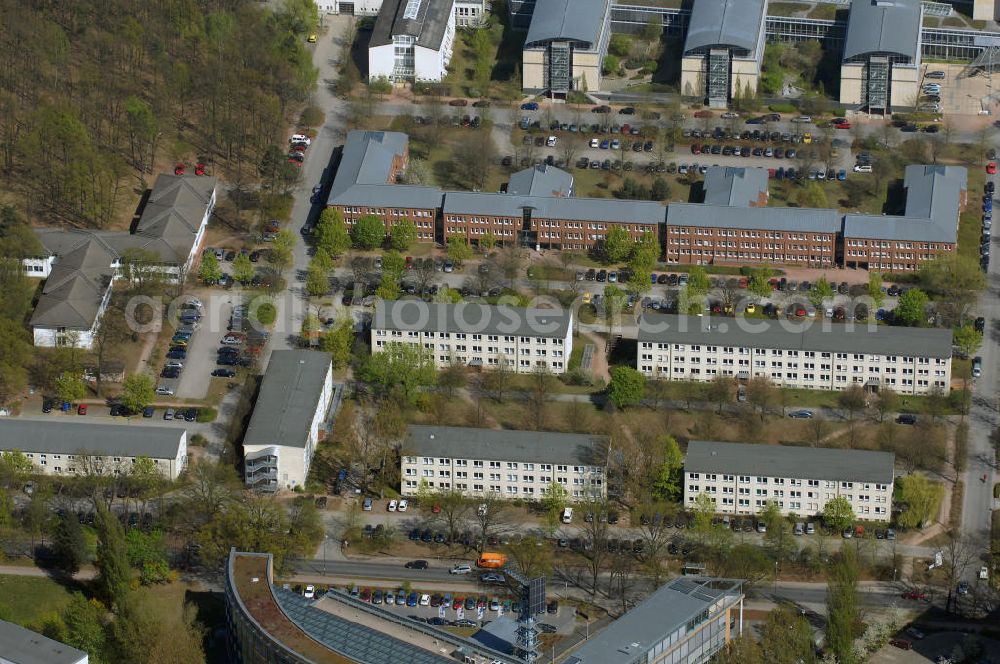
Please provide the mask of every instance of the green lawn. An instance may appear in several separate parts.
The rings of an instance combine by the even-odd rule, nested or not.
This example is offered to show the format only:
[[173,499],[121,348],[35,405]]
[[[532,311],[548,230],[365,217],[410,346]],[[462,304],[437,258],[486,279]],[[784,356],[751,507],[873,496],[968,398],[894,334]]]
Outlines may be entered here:
[[969,202],[964,212],[960,215],[958,236],[959,254],[978,260],[980,240],[982,229],[982,206],[979,194],[983,189],[985,177],[982,167],[969,169],[968,184]]
[[18,624],[29,625],[33,623],[46,613],[60,612],[69,601],[70,591],[63,585],[47,577],[33,577],[0,575],[0,617]]

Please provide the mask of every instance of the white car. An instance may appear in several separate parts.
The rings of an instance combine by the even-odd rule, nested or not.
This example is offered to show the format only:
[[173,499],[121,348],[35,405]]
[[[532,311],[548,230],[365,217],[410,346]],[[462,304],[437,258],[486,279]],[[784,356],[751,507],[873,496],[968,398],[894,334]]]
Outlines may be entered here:
[[312,585],[306,585],[305,589],[303,594],[305,599],[313,599],[315,596],[315,587]]
[[598,139],[593,137],[590,141],[590,148],[599,148],[600,143]]
[[488,507],[486,503],[479,505],[477,509],[477,515],[482,517],[487,515]]
[[555,136],[549,136],[547,139],[546,143],[547,147],[555,147],[557,141],[557,137]]
[[792,119],[791,122],[796,123],[811,123],[812,121],[811,116],[803,115],[804,116],[799,116]]
[[430,594],[423,594],[420,596],[419,603],[420,606],[429,606],[430,602]]
[[397,506],[398,506],[397,500],[393,499],[388,503],[388,504],[387,508],[389,512],[394,512],[397,510]]
[[407,511],[408,505],[408,501],[405,499],[401,499],[398,504],[397,509],[399,512],[403,512]]
[[174,396],[174,390],[169,387],[160,385],[156,389],[156,394],[163,396]]
[[311,144],[311,139],[305,135],[299,134],[294,134],[289,138],[289,143],[305,143],[307,146]]
[[472,570],[471,565],[467,564],[457,564],[450,569],[448,573],[455,575],[469,574]]

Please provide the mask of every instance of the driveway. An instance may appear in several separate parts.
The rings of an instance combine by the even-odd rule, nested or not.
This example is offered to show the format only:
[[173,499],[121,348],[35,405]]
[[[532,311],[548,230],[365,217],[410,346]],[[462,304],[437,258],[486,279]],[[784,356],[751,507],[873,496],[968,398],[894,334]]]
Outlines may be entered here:
[[211,374],[216,368],[216,352],[227,327],[229,318],[239,294],[226,292],[226,301],[221,303],[214,302],[206,313],[199,330],[193,335],[187,351],[187,358],[184,362],[185,368],[177,382],[175,397],[179,399],[203,399],[207,395],[212,378]]

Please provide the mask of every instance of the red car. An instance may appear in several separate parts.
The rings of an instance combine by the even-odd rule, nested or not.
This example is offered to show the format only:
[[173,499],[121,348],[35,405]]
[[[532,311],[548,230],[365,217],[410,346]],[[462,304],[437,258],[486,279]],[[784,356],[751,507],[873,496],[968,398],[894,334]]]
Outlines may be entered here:
[[903,650],[912,650],[912,642],[902,639],[893,639],[888,642],[892,645]]
[[182,163],[180,163],[175,166],[174,170],[174,174],[177,175],[184,175],[185,173],[185,165]]
[[204,176],[206,173],[206,166],[202,163],[197,163],[195,169],[195,176]]
[[694,117],[699,118],[710,118],[714,116],[713,111],[705,110],[701,110],[694,113]]
[[432,513],[437,514],[441,512],[441,507],[439,504],[435,503],[432,507]]
[[691,149],[692,154],[693,154],[697,155],[701,153],[701,146],[698,144],[692,144]]
[[463,606],[465,600],[462,597],[456,596],[453,601],[452,606],[453,610],[457,610]]
[[86,415],[88,407],[87,404],[80,404],[78,407],[78,415]]
[[991,161],[987,164],[986,169],[987,173],[992,175],[997,173],[997,167],[996,163]]
[[848,129],[852,128],[850,122],[845,121],[843,122],[839,122],[833,125],[837,129]]
[[902,594],[902,598],[910,600],[927,600],[927,596],[924,592],[916,590],[911,590]]

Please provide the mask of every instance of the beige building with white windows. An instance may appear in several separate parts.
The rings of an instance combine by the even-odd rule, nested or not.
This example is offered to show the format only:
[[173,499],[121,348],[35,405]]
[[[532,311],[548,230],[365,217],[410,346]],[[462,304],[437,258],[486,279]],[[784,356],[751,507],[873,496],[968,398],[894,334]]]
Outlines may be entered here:
[[637,368],[646,377],[667,380],[712,381],[718,374],[742,381],[761,376],[782,387],[828,390],[843,390],[855,383],[872,392],[885,387],[902,394],[927,394],[936,389],[947,395],[950,388],[952,344],[951,330],[832,323],[825,319],[806,319],[802,322],[703,316],[699,317],[659,314],[644,314],[639,318]]
[[894,454],[884,452],[701,441],[690,441],[684,463],[684,505],[692,507],[701,493],[715,501],[716,512],[723,514],[758,514],[771,502],[776,503],[782,513],[807,517],[821,514],[828,502],[838,497],[847,498],[857,518],[869,521],[890,521],[894,480]]
[[452,304],[430,303],[416,300],[378,301],[372,323],[371,350],[373,354],[383,352],[393,343],[419,345],[432,353],[436,366],[441,369],[455,364],[477,367],[496,368],[503,363],[516,373],[529,373],[542,370],[557,374],[565,373],[572,350],[572,314],[571,310],[522,308],[502,305],[496,306],[467,303]]
[[185,429],[172,426],[130,426],[61,421],[56,418],[69,416],[52,415],[55,421],[28,421],[17,419],[0,418],[0,451],[19,450],[32,462],[33,472],[51,475],[69,475],[84,474],[109,476],[129,474],[137,458],[148,457],[164,476],[171,480],[176,479],[187,464],[187,435]]
[[422,485],[431,490],[457,490],[470,497],[494,496],[511,499],[541,500],[554,482],[561,485],[570,501],[575,502],[607,498],[606,470],[609,440],[606,436],[434,426],[410,426],[401,450],[401,495],[416,496]]

